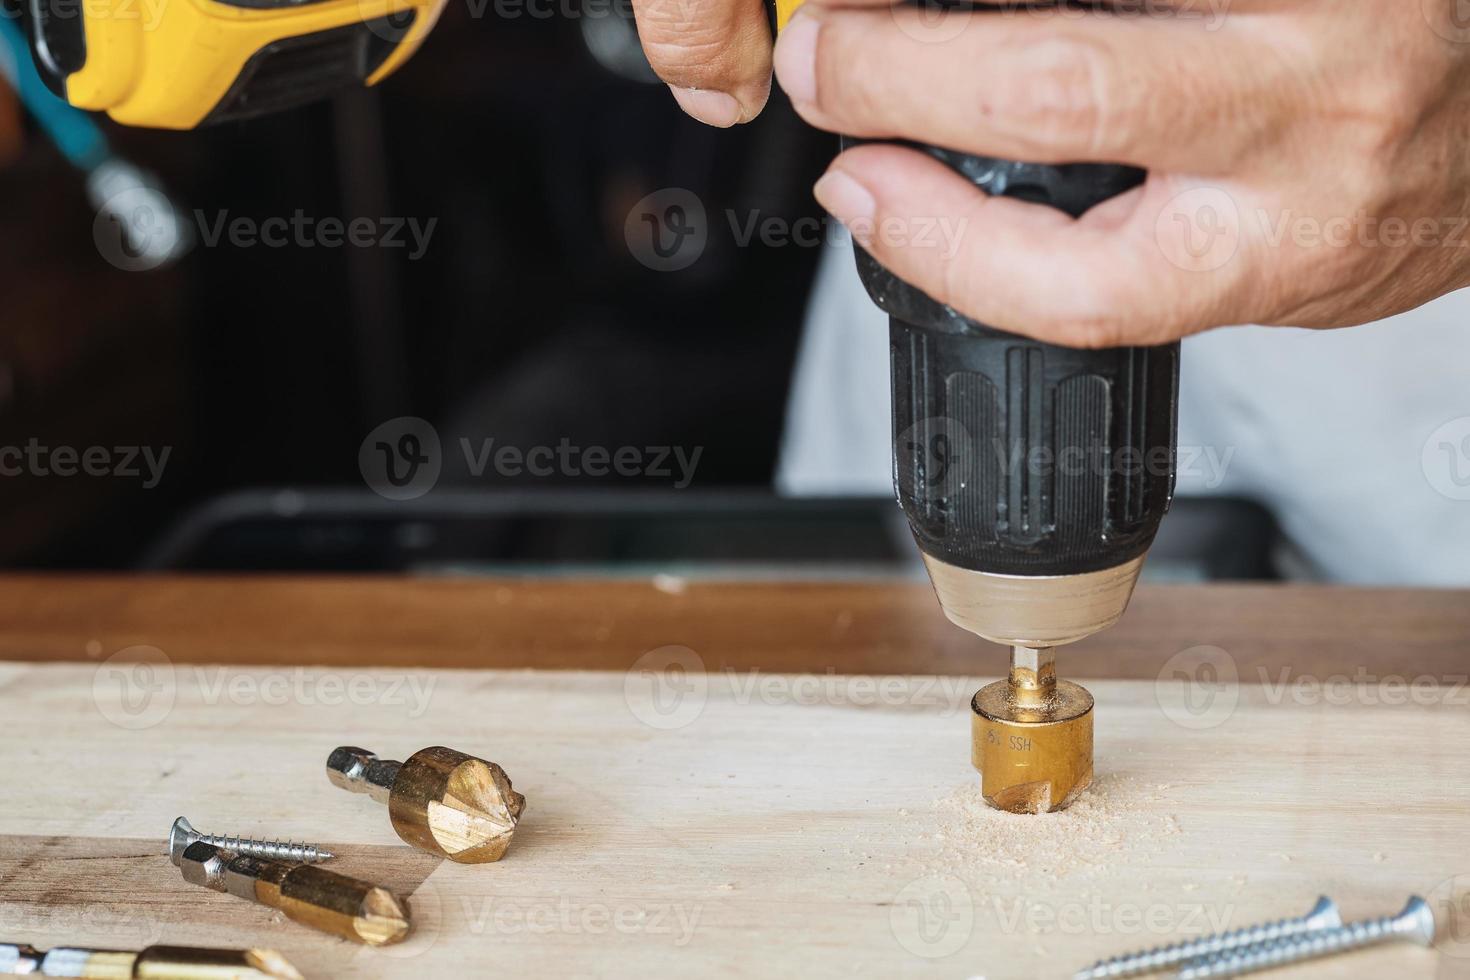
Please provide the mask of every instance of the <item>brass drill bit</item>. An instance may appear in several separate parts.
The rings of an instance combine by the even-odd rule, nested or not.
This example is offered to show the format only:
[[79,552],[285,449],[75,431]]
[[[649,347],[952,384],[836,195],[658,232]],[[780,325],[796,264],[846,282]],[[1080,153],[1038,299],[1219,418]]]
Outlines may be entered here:
[[1014,645],[1008,679],[981,688],[972,701],[972,762],[982,775],[982,794],[989,805],[1012,812],[1033,814],[1065,809],[1090,785],[1093,775],[1093,698],[1082,686],[1056,678],[1055,648]]
[[410,928],[408,904],[386,889],[311,865],[292,865],[245,855],[234,855],[198,841],[183,850],[179,863],[186,881],[275,908],[294,921],[357,942],[375,946],[397,943],[406,937]]
[[237,950],[162,946],[151,946],[138,952],[81,948],[59,948],[44,952],[22,945],[0,943],[0,975],[24,975],[122,980],[137,978],[143,980],[303,980],[302,975],[277,951],[266,949]]
[[499,765],[441,746],[422,749],[403,762],[384,760],[364,749],[344,745],[331,752],[325,767],[331,783],[352,792],[364,793],[388,805],[391,824],[400,838],[410,845],[458,863],[482,863],[500,860],[507,850],[525,804],[525,798],[514,790],[509,779]]

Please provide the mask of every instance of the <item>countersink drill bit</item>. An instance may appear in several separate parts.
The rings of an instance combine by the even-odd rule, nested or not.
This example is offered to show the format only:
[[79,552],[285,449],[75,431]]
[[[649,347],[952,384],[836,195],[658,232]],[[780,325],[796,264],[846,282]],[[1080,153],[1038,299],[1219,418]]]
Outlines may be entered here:
[[422,749],[403,762],[384,760],[362,748],[346,746],[335,749],[327,759],[326,770],[331,783],[355,793],[364,793],[388,805],[391,824],[403,842],[458,863],[485,863],[499,860],[506,852],[526,802],[499,765],[441,746]]
[[319,863],[335,857],[333,853],[315,845],[288,841],[274,841],[202,834],[196,831],[185,817],[179,816],[171,827],[168,840],[171,861],[177,866],[183,852],[189,845],[200,841],[232,853],[249,855],[289,863]]
[[386,889],[311,865],[292,865],[244,855],[234,855],[202,842],[195,842],[183,850],[179,863],[186,881],[277,909],[292,920],[353,941],[375,946],[397,943],[406,937],[410,928],[408,904]]
[[1035,814],[1065,809],[1091,784],[1093,776],[1093,698],[1084,687],[1056,678],[1054,647],[1014,645],[1008,678],[983,687],[972,700],[972,763],[982,776],[982,794],[988,805],[1011,812]]
[[97,980],[124,980],[131,977],[140,980],[303,980],[302,975],[277,951],[266,949],[237,950],[162,946],[152,946],[137,952],[80,948],[59,948],[43,952],[29,946],[0,943],[0,975],[9,975],[90,978]]

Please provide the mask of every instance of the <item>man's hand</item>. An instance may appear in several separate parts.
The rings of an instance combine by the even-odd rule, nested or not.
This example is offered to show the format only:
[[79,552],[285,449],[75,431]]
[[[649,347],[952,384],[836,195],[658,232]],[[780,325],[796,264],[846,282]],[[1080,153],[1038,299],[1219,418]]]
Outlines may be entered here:
[[[1113,14],[1029,10],[939,14],[877,0],[806,0],[776,44],[776,75],[802,115],[818,127],[860,136],[903,138],[983,155],[1040,162],[1110,161],[1147,168],[1147,183],[1075,220],[1044,206],[988,197],[923,153],[895,146],[861,146],[841,154],[815,188],[818,198],[886,266],[935,297],[984,322],[1073,347],[1158,343],[1217,325],[1249,322],[1327,327],[1366,322],[1415,307],[1470,281],[1470,21],[1456,20],[1459,0],[1186,0],[1133,0]],[[703,75],[713,85],[728,77],[749,91],[764,64],[747,50],[744,75]],[[957,237],[921,234],[943,220]],[[733,33],[724,27],[703,34],[711,46]],[[702,5],[710,0],[647,0]]]

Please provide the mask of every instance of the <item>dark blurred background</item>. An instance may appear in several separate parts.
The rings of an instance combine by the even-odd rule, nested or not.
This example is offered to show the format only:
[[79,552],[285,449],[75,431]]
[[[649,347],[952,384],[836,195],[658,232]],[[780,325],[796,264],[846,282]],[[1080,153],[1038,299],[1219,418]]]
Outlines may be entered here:
[[[118,473],[101,479],[25,470],[0,479],[0,565],[36,568],[349,569],[692,567],[700,562],[855,571],[912,569],[912,547],[891,500],[782,502],[769,493],[803,312],[820,247],[738,241],[727,220],[815,221],[820,215],[809,188],[834,151],[834,140],[801,124],[778,91],[756,123],[721,132],[686,119],[643,61],[630,15],[601,5],[582,14],[571,0],[501,15],[454,0],[420,52],[381,86],[287,113],[182,133],[125,129],[98,118],[116,154],[154,176],[197,237],[187,254],[166,268],[120,269],[79,174],[0,82],[0,447],[107,447],[115,464],[130,447],[169,453],[156,485]],[[701,453],[687,487],[661,475],[467,473],[457,439],[516,446],[680,447]],[[297,216],[412,221],[432,229],[420,256],[407,229],[404,247],[243,246],[196,235],[220,222]],[[1183,577],[1263,575],[1270,520],[1247,504],[1225,503],[1234,544],[1222,550],[1214,518],[1171,520]],[[698,261],[676,273],[635,256],[624,230],[635,203],[674,188],[692,193],[705,208],[709,233]],[[421,417],[442,441],[443,471],[431,493],[385,496],[362,469],[381,425],[388,447],[406,446],[394,419]]]

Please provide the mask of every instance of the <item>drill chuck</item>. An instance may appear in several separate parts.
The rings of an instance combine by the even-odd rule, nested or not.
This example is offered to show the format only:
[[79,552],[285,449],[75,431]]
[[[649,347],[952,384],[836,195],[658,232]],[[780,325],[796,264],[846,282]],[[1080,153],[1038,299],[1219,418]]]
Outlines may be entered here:
[[[1000,643],[1040,646],[1071,642],[1109,625],[1120,616],[1173,493],[1180,345],[1092,350],[1059,347],[1005,332],[968,318],[901,280],[860,249],[858,267],[871,298],[890,316],[895,488],[946,612],[955,623]],[[960,172],[985,192],[1052,206],[1075,216],[1141,182],[1145,174],[1136,168],[1103,164],[1038,165],[957,154],[937,148],[921,148]]]

